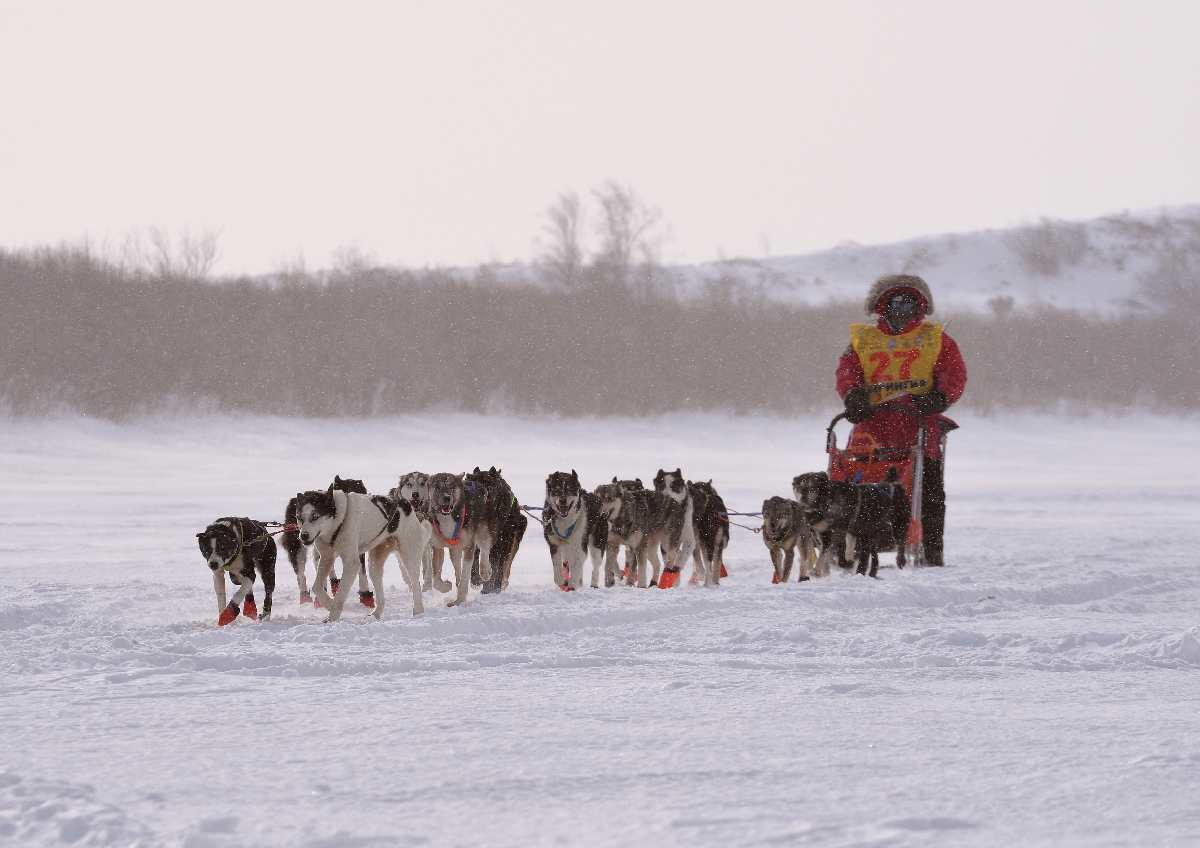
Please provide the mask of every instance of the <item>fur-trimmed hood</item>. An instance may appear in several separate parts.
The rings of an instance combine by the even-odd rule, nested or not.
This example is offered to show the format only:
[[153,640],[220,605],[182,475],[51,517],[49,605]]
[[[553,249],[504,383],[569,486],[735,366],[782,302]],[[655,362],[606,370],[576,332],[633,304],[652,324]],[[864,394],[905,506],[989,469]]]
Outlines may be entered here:
[[880,314],[878,308],[880,301],[885,294],[894,289],[901,288],[908,288],[919,294],[925,301],[925,314],[932,314],[934,310],[934,303],[930,289],[926,282],[918,276],[905,274],[896,274],[880,277],[872,286],[864,303],[865,314],[870,315]]

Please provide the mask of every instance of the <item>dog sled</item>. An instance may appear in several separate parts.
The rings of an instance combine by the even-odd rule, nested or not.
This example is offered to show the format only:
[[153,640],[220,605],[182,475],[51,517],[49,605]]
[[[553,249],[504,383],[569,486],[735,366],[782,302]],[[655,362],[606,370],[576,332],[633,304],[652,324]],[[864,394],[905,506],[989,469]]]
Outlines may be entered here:
[[[852,430],[844,449],[839,449],[835,428],[846,416],[845,412],[835,415],[827,429],[826,450],[829,458],[827,472],[830,480],[881,487],[902,486],[911,503],[911,513],[903,544],[904,560],[917,566],[925,565],[922,517],[922,488],[927,430],[927,418],[912,408],[893,404],[882,404],[875,408],[899,411],[920,418],[917,441],[912,449],[881,446],[871,434]],[[945,449],[945,433],[940,433],[942,457]],[[898,558],[897,565],[902,568],[904,563]],[[895,545],[883,550],[895,550]]]

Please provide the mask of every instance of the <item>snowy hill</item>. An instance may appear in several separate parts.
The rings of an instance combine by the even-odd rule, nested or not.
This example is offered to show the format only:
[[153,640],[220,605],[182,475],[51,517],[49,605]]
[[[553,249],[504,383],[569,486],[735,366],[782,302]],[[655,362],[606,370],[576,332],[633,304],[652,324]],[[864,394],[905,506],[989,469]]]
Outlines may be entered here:
[[767,299],[818,304],[834,300],[859,302],[870,282],[885,273],[916,272],[929,282],[941,309],[968,308],[987,311],[992,298],[1011,297],[1016,307],[1037,302],[1107,313],[1147,306],[1139,290],[1142,278],[1158,269],[1163,256],[1200,247],[1200,204],[1149,213],[1127,214],[1081,222],[1048,221],[1011,229],[924,237],[888,245],[868,246],[849,244],[813,254],[756,259],[737,259],[678,269],[686,291],[698,292],[703,280],[732,277]]

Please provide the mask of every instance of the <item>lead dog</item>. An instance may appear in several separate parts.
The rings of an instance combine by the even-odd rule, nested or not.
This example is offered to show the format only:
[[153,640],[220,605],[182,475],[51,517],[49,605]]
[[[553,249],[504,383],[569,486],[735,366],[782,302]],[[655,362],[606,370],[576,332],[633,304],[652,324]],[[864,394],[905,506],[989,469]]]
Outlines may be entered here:
[[719,585],[723,564],[723,552],[729,541],[727,511],[723,501],[710,482],[687,482],[693,505],[693,525],[696,544],[693,553],[693,567],[695,576],[707,587]]
[[[212,572],[219,611],[218,626],[224,626],[234,621],[240,613],[253,620],[269,621],[272,608],[277,552],[275,543],[264,524],[242,517],[229,517],[219,519],[197,535],[199,548]],[[263,612],[259,617],[253,594],[253,585],[256,572],[261,577],[265,594]],[[237,590],[227,607],[225,577],[226,571]]]
[[[286,528],[280,537],[280,542],[296,575],[301,604],[314,603],[305,576],[308,547],[300,541],[299,530]],[[365,571],[365,557],[360,557],[358,572],[360,602],[368,607],[374,607],[374,595],[368,590]],[[336,475],[331,488],[342,491],[368,494],[362,480],[348,479],[344,480]],[[285,509],[285,528],[296,526],[296,510],[297,498],[293,497],[288,503]],[[335,595],[341,580],[331,572],[330,583]],[[343,578],[346,570],[343,562]]]
[[665,561],[662,576],[658,583],[659,587],[665,589],[678,585],[679,575],[683,565],[691,558],[696,547],[693,500],[680,469],[670,472],[659,469],[654,480],[655,491],[667,499],[663,520],[665,537]]
[[[429,475],[421,472],[411,472],[400,477],[398,485],[389,491],[389,496],[394,500],[406,500],[420,516],[430,520],[431,511],[428,500],[428,483]],[[422,557],[422,578],[421,585],[423,592],[435,588],[433,565],[433,549],[428,545]],[[436,587],[441,592],[447,592],[451,588],[449,584],[442,581],[439,574]],[[402,570],[402,575],[407,581],[407,573]]]
[[[544,536],[550,549],[553,579],[560,588],[568,591],[577,590],[582,586],[585,562],[590,558],[592,566],[591,588],[598,588],[600,568],[608,546],[609,526],[599,497],[582,489],[576,470],[569,473],[555,471],[546,479],[544,513]],[[616,579],[611,573],[606,573],[606,585],[612,586]]]
[[429,525],[416,514],[409,503],[384,497],[337,491],[332,486],[326,492],[312,491],[297,494],[297,522],[302,543],[314,545],[319,557],[319,563],[315,588],[319,598],[329,610],[328,621],[335,621],[341,616],[352,581],[344,580],[331,600],[324,590],[324,581],[337,555],[346,563],[353,562],[360,554],[368,555],[368,570],[376,599],[374,617],[381,618],[385,607],[383,576],[384,565],[389,554],[396,553],[402,569],[406,570],[413,590],[413,616],[424,612],[423,598],[419,588],[421,556],[429,538]]
[[774,569],[773,583],[786,583],[790,577],[796,548],[800,549],[799,583],[810,579],[807,572],[809,564],[813,562],[813,535],[805,509],[796,501],[776,496],[764,501],[762,508],[763,525],[762,530],[763,541],[769,552]]
[[[668,508],[666,496],[643,488],[640,481],[619,481],[614,477],[612,483],[599,485],[594,492],[600,500],[610,529],[605,565],[612,573],[616,568],[616,554],[620,546],[626,546],[626,583],[636,582],[639,588],[645,588],[649,585],[657,585],[661,568],[658,551],[666,546],[665,518]],[[649,579],[648,564],[653,564],[653,579]]]

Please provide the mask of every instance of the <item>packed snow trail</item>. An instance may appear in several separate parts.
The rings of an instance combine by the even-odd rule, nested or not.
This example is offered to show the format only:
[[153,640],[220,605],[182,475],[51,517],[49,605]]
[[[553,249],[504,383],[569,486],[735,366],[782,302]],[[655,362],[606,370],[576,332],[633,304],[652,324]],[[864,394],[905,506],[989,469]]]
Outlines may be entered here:
[[501,467],[522,502],[537,504],[548,472],[576,468],[587,486],[679,466],[690,479],[711,479],[733,509],[755,511],[768,495],[789,493],[791,475],[823,467],[823,421],[691,416],[652,420],[546,421],[448,416],[356,422],[231,418],[115,425],[81,420],[5,422],[0,465],[0,728],[0,843],[27,845],[739,845],[1186,844],[1200,842],[1200,582],[1193,563],[1200,544],[1200,445],[1194,421],[1175,419],[969,419],[951,436],[946,569],[881,570],[879,582],[851,575],[771,587],[769,559],[758,536],[736,529],[720,589],[556,591],[538,526],[525,535],[509,592],[450,609],[431,591],[426,615],[412,619],[396,565],[388,564],[389,608],[382,623],[355,612],[331,626],[299,602],[289,567],[281,556],[274,620],[217,628],[212,584],[193,535],[221,514],[280,519],[288,496],[343,474],[385,492],[402,472]]

